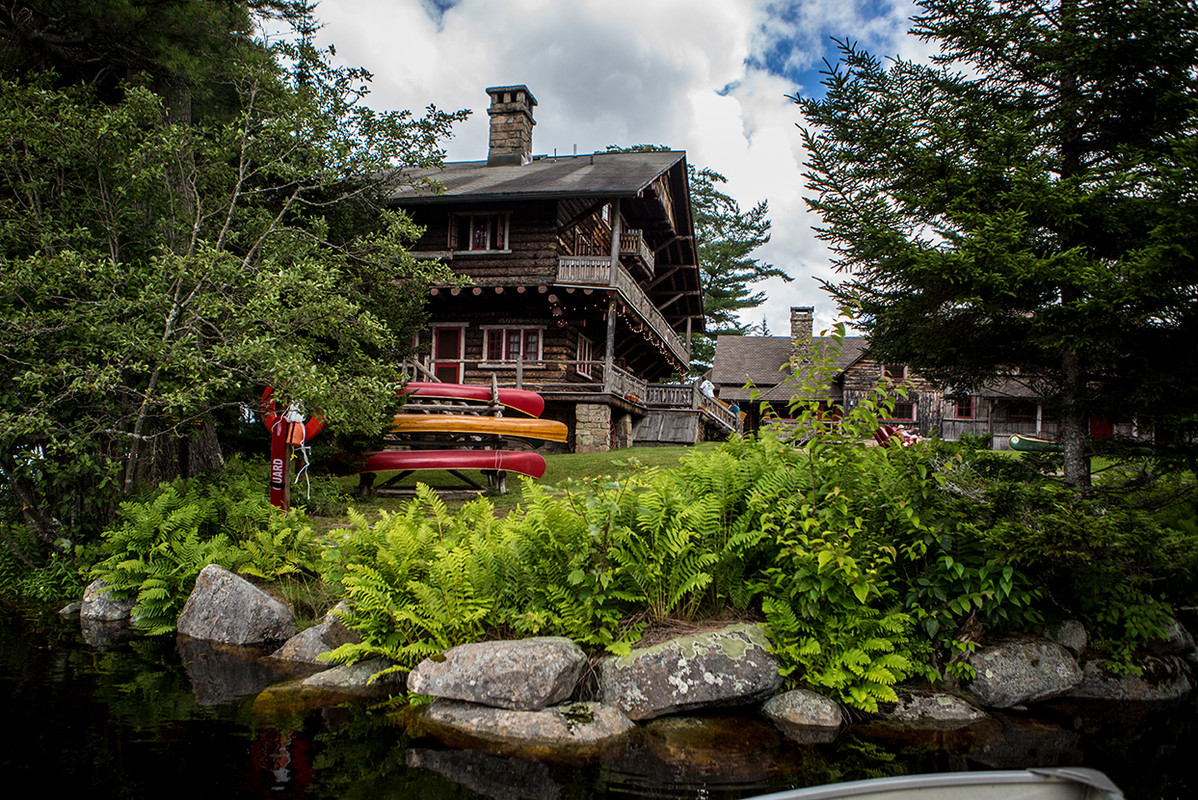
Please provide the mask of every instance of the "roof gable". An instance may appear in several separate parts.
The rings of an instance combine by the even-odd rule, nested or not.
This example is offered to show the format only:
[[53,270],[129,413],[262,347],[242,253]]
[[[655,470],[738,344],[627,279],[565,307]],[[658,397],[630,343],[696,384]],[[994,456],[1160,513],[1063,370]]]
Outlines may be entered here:
[[[584,197],[636,197],[665,173],[685,159],[685,153],[677,151],[595,153],[576,156],[539,156],[526,165],[488,166],[487,161],[449,162],[443,168],[404,171],[403,181],[391,192],[390,201],[399,205],[451,202],[467,199],[476,201]],[[443,191],[435,192],[419,182],[425,179],[435,181],[443,187]]]

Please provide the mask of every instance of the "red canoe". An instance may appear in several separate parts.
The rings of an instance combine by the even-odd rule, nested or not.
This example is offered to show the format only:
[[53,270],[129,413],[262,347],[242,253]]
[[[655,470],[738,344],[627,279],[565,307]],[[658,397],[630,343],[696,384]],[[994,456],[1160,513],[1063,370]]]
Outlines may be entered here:
[[393,451],[389,450],[366,453],[366,461],[356,469],[358,473],[406,470],[442,470],[465,469],[492,470],[517,472],[538,479],[545,473],[546,463],[542,456],[536,453],[520,451],[490,450],[421,450]]
[[[400,393],[423,398],[433,398],[469,401],[477,403],[490,403],[493,398],[491,386],[428,382],[409,382]],[[503,406],[514,409],[533,417],[539,417],[544,409],[544,400],[537,392],[499,387],[496,400]]]

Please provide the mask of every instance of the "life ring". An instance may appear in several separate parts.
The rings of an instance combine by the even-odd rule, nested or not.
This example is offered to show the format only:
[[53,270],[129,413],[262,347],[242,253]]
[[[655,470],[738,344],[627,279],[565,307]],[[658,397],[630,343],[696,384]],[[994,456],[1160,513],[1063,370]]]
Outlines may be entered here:
[[[260,407],[263,421],[267,428],[272,430],[281,416],[277,410],[277,405],[272,398],[273,386],[267,386],[262,395]],[[303,437],[299,444],[310,440],[323,430],[325,423],[322,417],[314,416],[303,423]]]

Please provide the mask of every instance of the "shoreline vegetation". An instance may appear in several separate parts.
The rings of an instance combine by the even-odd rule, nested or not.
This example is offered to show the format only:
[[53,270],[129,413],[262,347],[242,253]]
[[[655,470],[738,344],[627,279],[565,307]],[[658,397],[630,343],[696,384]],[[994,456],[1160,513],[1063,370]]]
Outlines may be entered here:
[[80,594],[85,582],[102,577],[116,596],[136,600],[137,626],[150,634],[170,633],[199,570],[213,562],[253,579],[286,599],[302,618],[318,619],[342,598],[352,603],[344,621],[363,638],[332,653],[334,661],[351,662],[382,656],[403,671],[455,645],[491,639],[566,635],[593,652],[626,653],[646,636],[729,618],[764,621],[788,686],[816,690],[866,712],[896,698],[894,687],[908,681],[944,686],[973,677],[966,658],[987,634],[1037,631],[1066,619],[1080,620],[1091,633],[1091,647],[1113,671],[1138,672],[1136,653],[1164,634],[1176,608],[1193,606],[1198,538],[1193,475],[1146,458],[1113,461],[1087,494],[1061,486],[1050,457],[1018,457],[936,439],[900,449],[863,446],[893,398],[895,386],[880,386],[872,399],[851,410],[834,427],[821,421],[817,403],[794,402],[795,425],[785,438],[770,433],[696,448],[642,449],[584,456],[553,456],[543,483],[525,482],[517,494],[450,504],[423,486],[414,500],[373,499],[325,517],[346,501],[334,479],[317,480],[309,508],[282,515],[266,503],[259,466],[234,462],[223,474],[170,483],[124,504],[101,540],[31,571],[11,545],[0,556],[2,589],[49,601]]

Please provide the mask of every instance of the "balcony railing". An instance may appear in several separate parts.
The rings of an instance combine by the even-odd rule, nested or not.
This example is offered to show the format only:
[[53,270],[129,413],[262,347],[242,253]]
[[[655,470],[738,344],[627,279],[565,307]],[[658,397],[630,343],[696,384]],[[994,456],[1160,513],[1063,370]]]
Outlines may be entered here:
[[620,257],[622,262],[635,264],[642,270],[647,278],[652,278],[655,270],[655,256],[645,241],[641,231],[637,230],[628,230],[620,234]]
[[617,266],[613,277],[610,259],[605,257],[589,256],[561,256],[559,260],[557,281],[562,284],[590,287],[614,288],[619,292],[624,301],[642,319],[648,324],[679,361],[686,363],[688,359],[685,346],[681,338],[673,330],[660,312],[624,267]]
[[[642,404],[648,391],[648,383],[614,364],[607,370],[603,360],[583,361],[566,360],[558,361],[483,361],[463,359],[436,359],[439,366],[461,364],[468,383],[478,383],[480,378],[487,380],[494,379],[499,386],[510,386],[544,393],[567,394],[609,394],[633,403]],[[431,369],[429,355],[405,361],[404,372],[414,380],[437,380]]]

